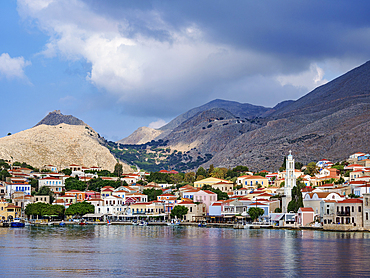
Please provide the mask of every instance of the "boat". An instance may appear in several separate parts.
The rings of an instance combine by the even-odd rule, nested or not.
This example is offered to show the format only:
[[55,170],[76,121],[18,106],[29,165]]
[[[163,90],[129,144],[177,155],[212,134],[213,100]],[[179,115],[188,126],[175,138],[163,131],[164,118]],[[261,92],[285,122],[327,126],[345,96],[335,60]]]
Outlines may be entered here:
[[140,223],[137,222],[133,222],[132,225],[136,226]]
[[140,221],[138,225],[141,226],[147,226],[147,222],[145,221]]
[[198,225],[198,227],[206,227],[207,225],[207,223],[205,222],[199,222]]
[[20,218],[16,218],[11,222],[10,226],[14,228],[25,227],[25,223],[23,222],[22,222]]
[[170,223],[169,221],[167,224],[169,226],[176,226],[180,224],[180,222],[174,219],[172,219]]
[[65,226],[66,225],[64,221],[63,221],[59,223],[59,226]]

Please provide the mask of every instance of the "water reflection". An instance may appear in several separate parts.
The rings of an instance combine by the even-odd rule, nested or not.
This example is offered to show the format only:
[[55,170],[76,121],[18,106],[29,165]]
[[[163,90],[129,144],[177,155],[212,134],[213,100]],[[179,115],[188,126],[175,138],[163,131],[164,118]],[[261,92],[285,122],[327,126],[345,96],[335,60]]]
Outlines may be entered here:
[[65,227],[33,227],[21,229],[0,228],[0,241],[2,274],[18,276],[54,276],[58,277],[77,276],[143,276],[184,276],[188,277],[227,276],[254,276],[263,277],[278,276],[300,277],[308,275],[331,276],[370,276],[367,267],[370,256],[366,251],[369,247],[370,233],[344,233],[309,231],[283,230],[242,230],[189,227],[169,227],[151,226],[145,227],[123,226],[69,226]]

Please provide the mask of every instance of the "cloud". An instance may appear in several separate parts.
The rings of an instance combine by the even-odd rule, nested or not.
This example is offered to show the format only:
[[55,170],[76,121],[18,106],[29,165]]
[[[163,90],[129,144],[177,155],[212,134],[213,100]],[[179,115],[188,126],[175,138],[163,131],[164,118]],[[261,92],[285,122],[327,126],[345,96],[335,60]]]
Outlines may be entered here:
[[8,53],[4,53],[0,55],[0,76],[4,76],[8,79],[17,78],[23,79],[27,79],[24,73],[24,68],[29,65],[31,65],[31,62],[25,60],[23,57],[19,57],[11,58]]
[[161,119],[158,120],[153,122],[152,122],[147,126],[150,128],[156,129],[160,128],[166,124],[167,124],[167,122]]
[[[361,60],[368,56],[370,45],[368,38],[369,22],[365,7],[357,7],[344,3],[334,6],[323,3],[313,4],[309,1],[300,3],[269,1],[269,4],[246,1],[226,2],[202,1],[202,3],[190,1],[177,1],[170,5],[160,1],[130,2],[126,1],[36,0],[18,0],[18,11],[23,18],[36,23],[50,38],[41,54],[50,57],[58,57],[73,61],[81,60],[92,66],[86,74],[86,79],[102,91],[114,97],[125,112],[145,116],[167,117],[176,115],[217,97],[266,105],[270,105],[290,97],[298,98],[313,88],[326,82],[325,73],[336,71],[320,66],[332,64],[326,61],[344,58]],[[329,13],[333,8],[336,13]],[[361,41],[361,46],[355,41]]]
[[323,79],[324,74],[324,70],[316,65],[317,64],[311,64],[309,70],[296,74],[285,75],[277,76],[276,78],[282,86],[284,86],[288,84],[292,85],[296,87],[303,87],[310,91],[317,87],[322,85],[328,82],[327,80]]

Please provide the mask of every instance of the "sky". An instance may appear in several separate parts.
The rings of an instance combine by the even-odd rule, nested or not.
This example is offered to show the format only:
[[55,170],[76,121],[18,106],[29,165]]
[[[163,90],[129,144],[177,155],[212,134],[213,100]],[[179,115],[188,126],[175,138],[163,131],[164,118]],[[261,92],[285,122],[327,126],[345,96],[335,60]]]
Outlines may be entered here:
[[368,61],[370,56],[370,1],[257,1],[239,0],[229,1],[209,0],[169,1],[59,0],[10,0],[0,2],[0,78],[1,110],[0,137],[33,127],[52,110],[59,110],[66,115],[73,115],[91,126],[108,140],[117,141],[127,136],[139,127],[146,126],[158,128],[186,111],[215,99],[222,99],[271,107],[284,100],[296,100],[317,87]]

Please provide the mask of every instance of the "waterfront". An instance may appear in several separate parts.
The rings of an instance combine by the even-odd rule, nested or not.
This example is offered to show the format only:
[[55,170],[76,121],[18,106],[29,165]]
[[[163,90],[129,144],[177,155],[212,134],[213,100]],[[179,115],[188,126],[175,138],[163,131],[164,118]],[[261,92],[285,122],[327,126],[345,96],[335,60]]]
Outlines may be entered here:
[[369,249],[370,245],[370,233],[347,233],[312,231],[272,230],[239,230],[215,228],[174,227],[92,226],[74,227],[33,227],[17,229],[7,228],[0,229],[1,266],[1,274],[8,276],[51,276],[55,277],[96,276],[122,276],[145,277],[152,276],[171,277],[175,276],[202,277],[276,276],[280,277],[325,276],[369,276],[368,263],[370,259]]

